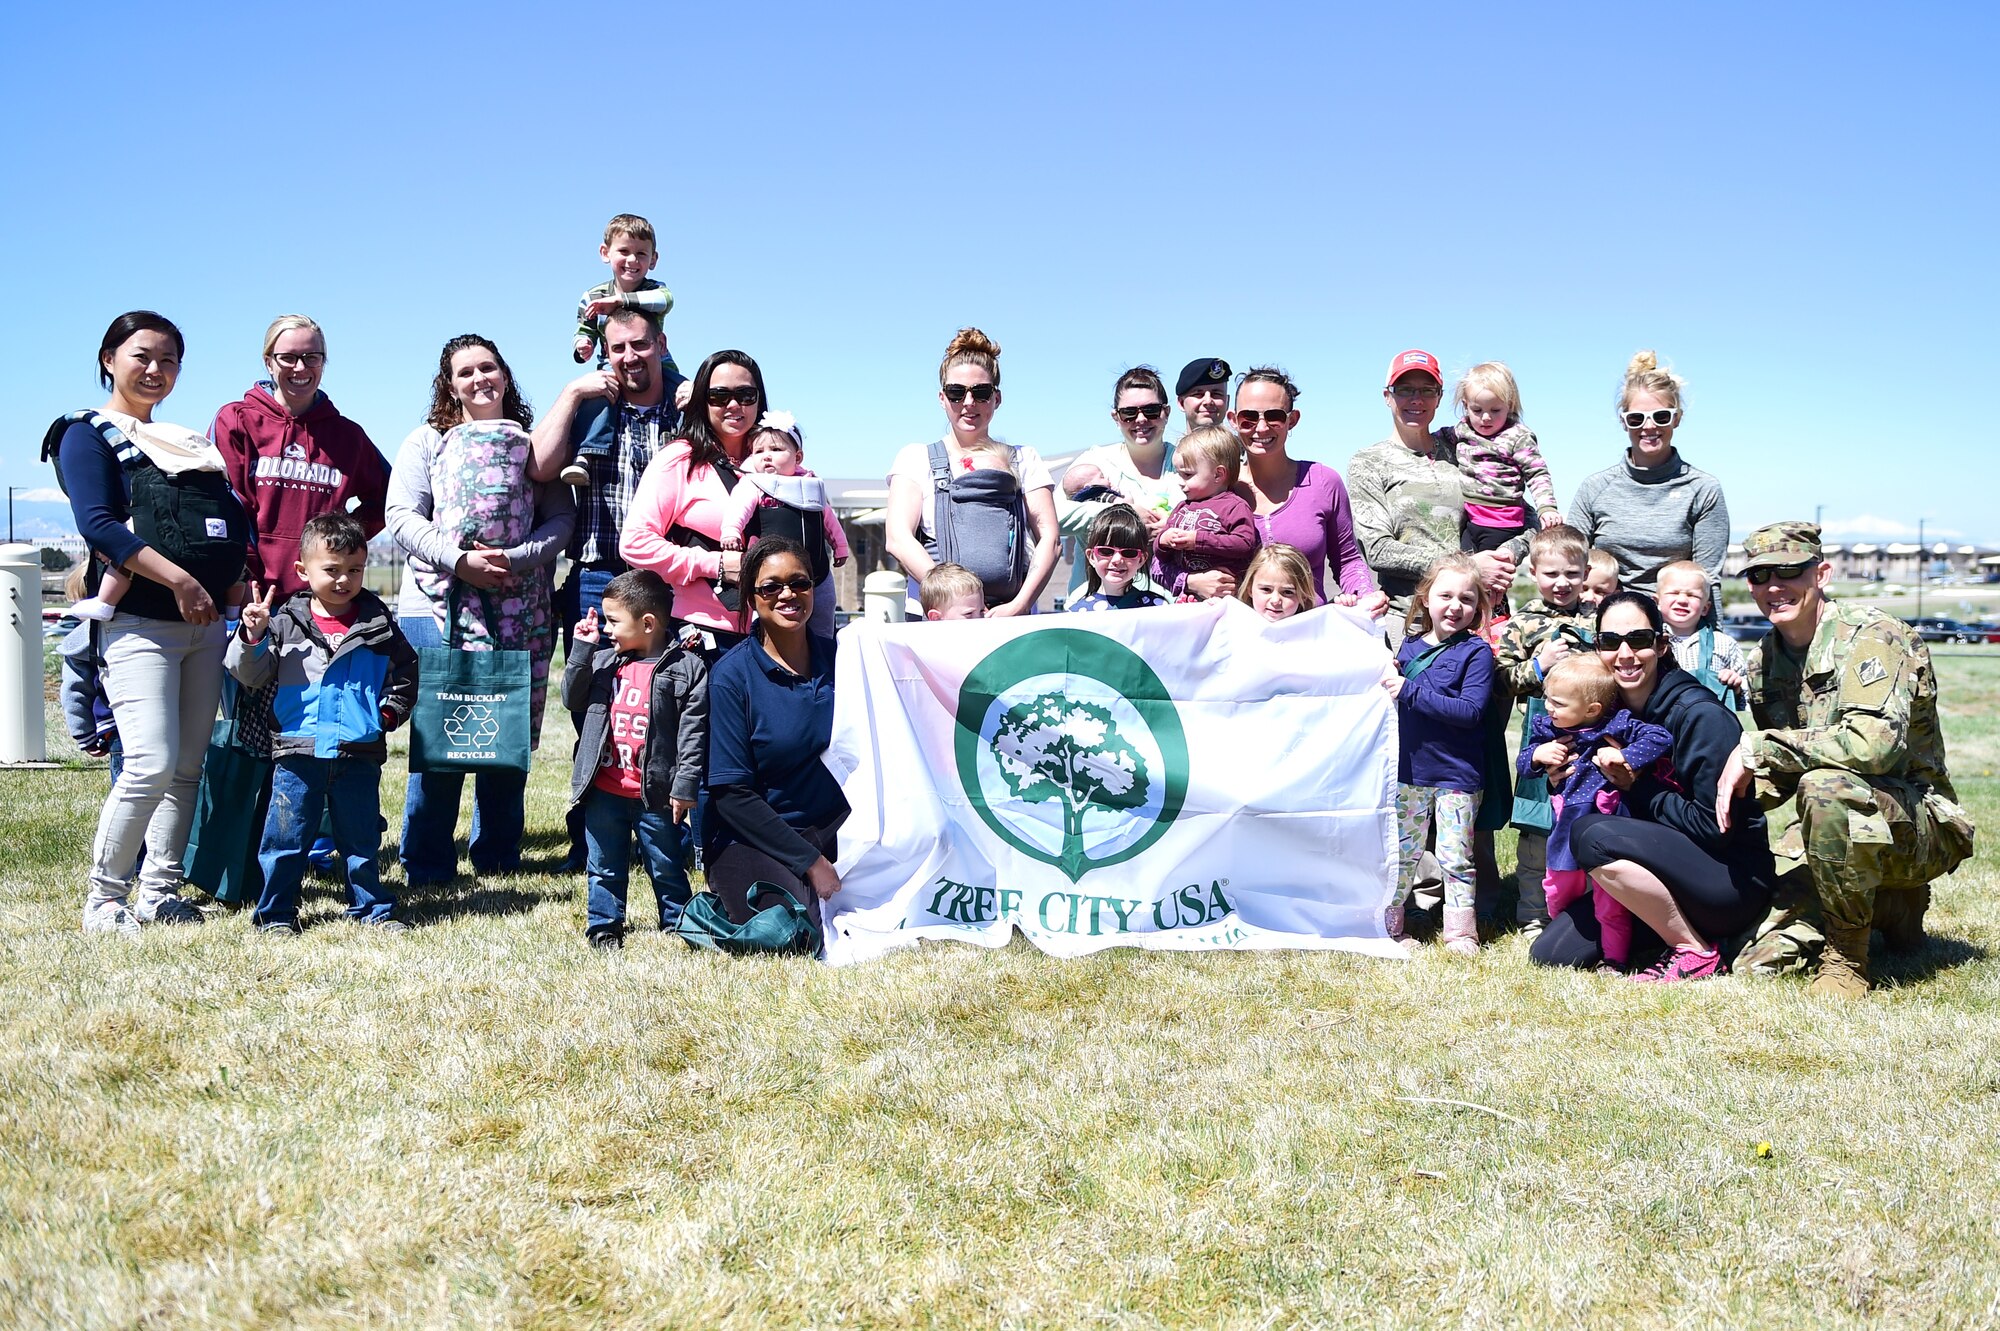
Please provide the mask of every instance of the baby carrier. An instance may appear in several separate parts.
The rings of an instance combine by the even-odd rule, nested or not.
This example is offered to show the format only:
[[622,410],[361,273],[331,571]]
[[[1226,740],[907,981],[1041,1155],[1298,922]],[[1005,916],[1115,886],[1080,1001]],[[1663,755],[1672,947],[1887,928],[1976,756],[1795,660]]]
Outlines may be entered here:
[[[159,466],[114,423],[96,411],[71,412],[51,424],[42,442],[41,459],[53,465],[59,486],[68,494],[60,453],[61,438],[73,424],[84,423],[97,432],[111,448],[122,469],[133,534],[194,577],[218,604],[243,571],[251,536],[246,513],[223,470],[191,469],[170,473]],[[120,604],[123,610],[155,618],[178,618],[177,603],[170,588],[140,577]],[[93,557],[88,562],[86,590],[93,596],[101,584],[104,564]]]
[[937,440],[927,447],[933,489],[925,550],[939,563],[957,563],[981,578],[988,606],[1004,603],[1016,597],[1027,578],[1029,547],[1025,498],[1017,476],[1006,470],[972,470],[953,473],[946,443]]
[[832,551],[825,531],[824,514],[830,504],[824,481],[817,476],[801,475],[790,476],[744,473],[738,482],[753,487],[774,502],[754,505],[744,534],[746,551],[758,539],[782,538],[798,542],[806,552],[809,573],[816,587],[830,575]]

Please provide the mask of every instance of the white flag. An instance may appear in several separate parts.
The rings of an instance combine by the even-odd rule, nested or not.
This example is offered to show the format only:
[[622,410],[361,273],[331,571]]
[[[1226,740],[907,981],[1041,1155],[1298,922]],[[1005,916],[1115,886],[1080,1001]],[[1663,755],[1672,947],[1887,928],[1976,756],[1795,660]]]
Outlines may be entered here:
[[1391,662],[1376,630],[1355,613],[1325,607],[1274,624],[1233,599],[1154,609],[964,622],[852,623],[839,636],[835,725],[826,758],[853,810],[838,832],[841,889],[826,905],[828,961],[860,961],[928,937],[1002,946],[1016,927],[1044,951],[1071,957],[1118,945],[1163,949],[1341,948],[1401,959],[1382,922],[1395,887],[1397,735],[1394,703],[1379,682]]

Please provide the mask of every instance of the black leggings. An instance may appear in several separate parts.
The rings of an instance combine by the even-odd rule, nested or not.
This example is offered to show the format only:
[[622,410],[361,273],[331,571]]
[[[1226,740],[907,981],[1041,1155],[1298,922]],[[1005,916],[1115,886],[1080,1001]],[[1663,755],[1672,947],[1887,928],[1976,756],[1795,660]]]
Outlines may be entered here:
[[[811,886],[773,857],[741,841],[730,843],[706,864],[706,879],[709,890],[715,893],[731,921],[738,924],[747,923],[753,913],[747,896],[753,884],[763,882],[782,887],[804,906],[815,921],[819,918],[816,894]],[[830,861],[837,856],[834,830],[801,829],[799,834]]]
[[[1744,866],[1717,861],[1677,829],[1631,817],[1588,813],[1579,818],[1571,831],[1571,847],[1580,868],[1590,871],[1615,861],[1629,861],[1650,870],[1663,882],[1686,921],[1712,943],[1750,927],[1763,917],[1771,899],[1772,875],[1761,866]],[[1591,968],[1603,958],[1593,907],[1587,894],[1551,922],[1531,948],[1531,960],[1543,965]]]

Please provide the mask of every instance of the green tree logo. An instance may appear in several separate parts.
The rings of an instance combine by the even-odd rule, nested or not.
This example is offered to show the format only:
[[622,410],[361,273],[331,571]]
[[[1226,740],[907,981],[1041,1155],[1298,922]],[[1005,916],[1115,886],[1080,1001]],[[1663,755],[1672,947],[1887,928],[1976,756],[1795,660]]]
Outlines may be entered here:
[[[957,716],[957,766],[968,799],[987,826],[1015,849],[1060,869],[1074,882],[1092,869],[1128,860],[1150,846],[1178,816],[1185,796],[1188,774],[1186,739],[1177,711],[1158,675],[1130,649],[1103,635],[1084,630],[1051,628],[1020,635],[982,660],[962,685]],[[1062,813],[1061,849],[1052,853],[1009,824],[1023,804],[1043,804],[1056,801]],[[1087,817],[1094,811],[1127,815],[1126,832],[1105,854],[1093,856]],[[1155,819],[1139,835],[1131,837],[1129,816],[1156,805]],[[1114,695],[1105,702],[1077,694]],[[1125,733],[1135,720],[1143,735]],[[1045,687],[1052,676],[1068,687]],[[1030,680],[1031,695],[1016,697]]]

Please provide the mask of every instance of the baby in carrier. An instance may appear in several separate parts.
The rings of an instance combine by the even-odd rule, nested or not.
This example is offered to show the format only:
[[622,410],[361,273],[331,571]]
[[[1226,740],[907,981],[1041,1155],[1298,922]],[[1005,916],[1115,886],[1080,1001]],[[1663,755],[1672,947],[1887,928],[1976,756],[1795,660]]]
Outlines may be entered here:
[[737,485],[730,493],[720,538],[722,549],[741,550],[760,537],[784,537],[798,541],[807,551],[810,571],[816,582],[810,632],[816,636],[833,637],[835,602],[830,569],[845,565],[851,552],[822,480],[803,466],[803,435],[790,413],[767,412],[750,438]]

